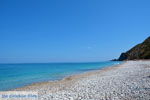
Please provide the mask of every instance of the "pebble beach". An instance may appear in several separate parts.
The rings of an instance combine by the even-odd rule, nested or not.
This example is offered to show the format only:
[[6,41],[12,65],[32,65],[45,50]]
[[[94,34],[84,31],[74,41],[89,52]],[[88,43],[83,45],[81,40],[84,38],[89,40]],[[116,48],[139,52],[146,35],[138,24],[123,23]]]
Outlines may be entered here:
[[59,81],[37,83],[27,86],[20,88],[14,90],[17,91],[34,91],[38,92],[39,98],[39,100],[150,100],[150,61],[146,60],[148,61],[127,61],[122,64],[110,67],[109,67],[99,70],[88,72],[81,74],[71,76]]

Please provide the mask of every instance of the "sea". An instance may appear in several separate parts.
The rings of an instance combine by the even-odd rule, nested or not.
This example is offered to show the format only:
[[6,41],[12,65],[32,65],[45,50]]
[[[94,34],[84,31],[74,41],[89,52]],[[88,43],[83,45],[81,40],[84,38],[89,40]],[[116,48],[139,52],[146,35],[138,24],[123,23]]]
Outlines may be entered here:
[[13,89],[21,87],[32,84],[33,83],[41,82],[50,81],[60,80],[71,75],[79,74],[85,72],[96,70],[111,66],[123,63],[119,61],[104,61],[102,62],[98,62],[80,63],[29,63],[11,64],[0,64],[0,91],[4,91]]

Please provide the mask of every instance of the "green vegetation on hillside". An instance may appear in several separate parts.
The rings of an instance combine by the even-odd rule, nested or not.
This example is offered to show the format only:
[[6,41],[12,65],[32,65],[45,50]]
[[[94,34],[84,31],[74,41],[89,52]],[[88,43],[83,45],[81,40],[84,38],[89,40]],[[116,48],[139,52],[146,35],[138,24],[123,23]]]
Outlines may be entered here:
[[123,60],[131,60],[146,59],[150,59],[150,37],[148,37],[144,42],[137,45],[128,51],[124,53],[121,54],[118,60],[122,61]]

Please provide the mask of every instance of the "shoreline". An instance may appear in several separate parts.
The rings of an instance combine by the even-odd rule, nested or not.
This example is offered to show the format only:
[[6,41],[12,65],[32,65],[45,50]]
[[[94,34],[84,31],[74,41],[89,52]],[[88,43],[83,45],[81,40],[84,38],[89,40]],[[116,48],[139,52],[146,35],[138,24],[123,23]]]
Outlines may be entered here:
[[15,91],[18,90],[16,91],[20,90],[18,91],[22,90],[20,91],[24,90],[28,90],[29,88],[29,90],[33,89],[33,90],[37,87],[43,85],[48,85],[46,84],[53,85],[59,84],[69,81],[74,80],[78,80],[79,78],[83,78],[88,77],[88,76],[93,74],[100,73],[111,70],[117,67],[121,67],[119,66],[122,65],[126,63],[128,61],[122,61],[124,62],[120,64],[110,65],[112,66],[107,66],[103,68],[98,69],[84,72],[80,73],[67,76],[59,80],[55,80],[51,81],[53,80],[48,80],[43,82],[39,82],[31,83],[31,84],[20,87],[14,89],[6,90],[9,91]]
[[59,81],[51,82],[47,82],[37,83],[27,86],[20,88],[14,89],[14,91],[29,91],[38,92],[39,98],[39,100],[91,100],[141,100],[148,100],[150,97],[150,61],[145,61],[142,60],[138,61],[127,61],[121,64],[107,67],[99,70],[87,72],[80,74],[75,75],[68,77],[65,78]]

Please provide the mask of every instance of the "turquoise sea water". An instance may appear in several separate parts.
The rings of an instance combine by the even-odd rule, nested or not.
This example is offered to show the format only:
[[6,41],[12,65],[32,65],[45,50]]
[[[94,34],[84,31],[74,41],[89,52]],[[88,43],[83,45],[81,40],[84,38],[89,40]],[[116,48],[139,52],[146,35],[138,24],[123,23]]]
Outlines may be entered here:
[[105,62],[87,63],[45,63],[21,64],[0,64],[0,90],[8,90],[24,86],[32,83],[39,82],[47,81],[52,80],[59,80],[67,76],[84,72],[94,70],[100,69],[105,67],[114,65],[122,63],[123,62],[111,61],[107,61]]

